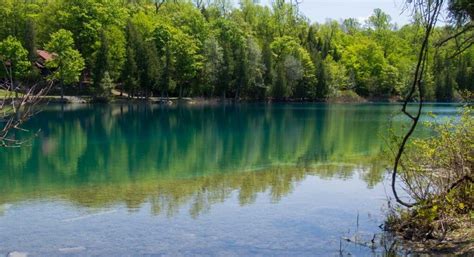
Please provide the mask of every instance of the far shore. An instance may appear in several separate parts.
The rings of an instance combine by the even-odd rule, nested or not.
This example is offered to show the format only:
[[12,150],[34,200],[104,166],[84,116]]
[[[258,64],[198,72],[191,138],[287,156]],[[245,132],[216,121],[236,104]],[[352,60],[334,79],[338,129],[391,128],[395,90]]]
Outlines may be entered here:
[[[274,99],[270,98],[262,99],[248,99],[244,98],[238,99],[233,98],[207,97],[147,97],[136,97],[132,98],[125,96],[114,95],[107,98],[95,97],[87,95],[75,96],[65,96],[62,98],[56,95],[50,96],[42,96],[43,103],[62,104],[126,104],[135,103],[140,104],[145,103],[152,104],[175,105],[179,104],[192,105],[210,105],[221,104],[244,103],[315,103],[338,104],[391,103],[401,103],[404,101],[399,97],[393,97],[389,98],[377,97],[365,98],[358,96],[349,96],[345,95],[341,96],[331,97],[327,99],[296,99],[292,98],[280,99]],[[463,101],[444,102],[438,102],[434,101],[431,103],[459,103]]]
[[[394,104],[403,102],[403,100],[399,98],[365,98],[351,99],[334,97],[324,100],[296,99],[273,99],[269,98],[265,99],[244,99],[226,98],[186,97],[181,98],[177,97],[171,97],[167,98],[155,97],[143,98],[145,97],[135,98],[121,97],[101,98],[97,98],[89,96],[65,96],[62,100],[60,96],[45,96],[43,98],[45,102],[55,104],[131,104],[141,104],[145,103],[152,104],[175,105],[179,104],[192,105],[214,105],[221,104],[244,103],[310,103],[333,104],[360,104],[381,103]],[[461,101],[443,102],[438,102],[434,101],[428,103],[461,103]]]
[[[98,97],[90,95],[66,95],[62,97],[59,95],[47,95],[39,97],[45,102],[56,104],[118,104],[141,103],[172,105],[180,104],[197,105],[206,105],[240,103],[316,103],[339,104],[353,104],[376,103],[401,103],[405,100],[399,96],[383,97],[384,96],[372,97],[361,97],[351,90],[343,91],[339,91],[336,96],[332,96],[325,99],[293,98],[276,99],[270,97],[263,99],[257,99],[241,98],[237,99],[233,97],[226,98],[218,97],[206,97],[202,96],[198,97],[160,97],[156,96],[146,97],[130,97],[125,93],[121,94],[116,90],[112,90],[110,97]],[[459,97],[449,102],[428,101],[434,103],[458,103],[465,102]],[[7,99],[11,98],[0,91],[0,103]]]
[[339,97],[332,97],[324,100],[302,99],[295,99],[291,98],[283,99],[274,99],[270,98],[264,99],[245,99],[225,98],[225,99],[217,97],[181,97],[183,98],[175,97],[139,97],[132,98],[115,96],[108,98],[100,98],[89,96],[64,96],[62,99],[61,96],[44,96],[43,98],[46,102],[51,103],[76,104],[103,103],[140,103],[163,104],[194,104],[199,105],[229,103],[301,103],[305,102],[312,103],[345,103],[349,104],[368,103],[393,103],[400,102],[400,99],[394,98],[386,99],[388,98],[372,98],[368,99],[360,97],[355,98]]

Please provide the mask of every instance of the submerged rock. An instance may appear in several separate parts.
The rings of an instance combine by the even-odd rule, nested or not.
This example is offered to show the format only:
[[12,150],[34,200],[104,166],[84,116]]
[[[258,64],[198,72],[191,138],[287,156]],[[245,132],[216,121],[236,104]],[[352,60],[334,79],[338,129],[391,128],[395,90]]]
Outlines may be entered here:
[[28,253],[24,252],[19,252],[16,251],[8,253],[7,257],[27,257],[28,255]]
[[80,247],[71,247],[57,249],[62,253],[75,253],[80,252],[86,250],[86,248],[82,246],[78,246]]

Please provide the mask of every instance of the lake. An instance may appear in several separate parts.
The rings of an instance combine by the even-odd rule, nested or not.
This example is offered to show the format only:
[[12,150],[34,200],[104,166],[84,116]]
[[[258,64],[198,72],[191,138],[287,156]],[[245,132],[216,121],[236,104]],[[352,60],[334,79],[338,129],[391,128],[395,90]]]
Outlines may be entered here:
[[[21,149],[0,149],[0,257],[15,251],[35,256],[324,256],[354,255],[359,256],[383,254],[383,242],[387,241],[379,226],[383,223],[387,199],[391,196],[387,170],[390,164],[384,151],[390,127],[398,130],[408,121],[399,115],[400,106],[388,104],[333,105],[319,104],[231,104],[198,106],[123,105],[50,105],[25,126],[38,134]],[[458,105],[428,105],[424,111],[436,114],[438,119],[456,116]],[[362,245],[374,239],[376,248]],[[420,130],[418,136],[429,135],[429,131]],[[361,243],[348,242],[343,238],[350,238]]]

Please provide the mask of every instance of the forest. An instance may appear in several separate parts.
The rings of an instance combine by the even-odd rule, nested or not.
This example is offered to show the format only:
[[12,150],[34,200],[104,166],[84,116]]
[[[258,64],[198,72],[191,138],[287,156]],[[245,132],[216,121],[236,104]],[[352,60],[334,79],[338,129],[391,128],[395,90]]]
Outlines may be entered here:
[[[418,51],[416,47],[423,38],[423,27],[415,14],[411,24],[400,26],[393,23],[390,16],[377,8],[365,22],[352,18],[340,21],[328,20],[324,23],[314,23],[304,16],[294,1],[276,0],[270,5],[262,5],[250,0],[241,0],[238,5],[228,0],[203,1],[171,0],[154,1],[144,0],[30,0],[26,1],[0,0],[0,60],[2,67],[0,78],[14,80],[19,91],[38,81],[53,81],[62,94],[109,97],[113,88],[122,95],[133,97],[216,97],[242,99],[298,99],[324,101],[333,97],[356,96],[371,99],[401,99],[406,95],[414,72]],[[474,90],[474,47],[458,53],[456,42],[440,43],[456,29],[444,24],[435,28],[429,54],[425,79],[423,83],[425,98],[431,101],[453,101]],[[49,93],[60,93],[57,89]]]

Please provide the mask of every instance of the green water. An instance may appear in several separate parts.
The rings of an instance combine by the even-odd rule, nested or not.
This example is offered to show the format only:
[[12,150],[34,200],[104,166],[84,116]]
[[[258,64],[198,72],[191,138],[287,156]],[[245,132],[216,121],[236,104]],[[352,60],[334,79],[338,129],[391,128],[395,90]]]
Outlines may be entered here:
[[[239,105],[196,106],[122,105],[82,105],[50,106],[27,124],[29,131],[39,133],[22,149],[2,149],[0,153],[0,255],[13,251],[28,252],[31,256],[94,255],[128,256],[185,255],[275,255],[280,256],[337,255],[341,249],[341,237],[356,233],[369,237],[380,232],[386,196],[384,182],[388,162],[382,152],[390,126],[399,129],[405,120],[396,115],[399,109],[397,105],[245,104]],[[456,116],[456,105],[429,105],[425,112],[434,112],[439,118]],[[342,250],[347,253],[367,255],[381,252],[345,243]]]

